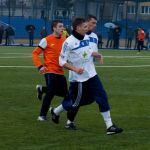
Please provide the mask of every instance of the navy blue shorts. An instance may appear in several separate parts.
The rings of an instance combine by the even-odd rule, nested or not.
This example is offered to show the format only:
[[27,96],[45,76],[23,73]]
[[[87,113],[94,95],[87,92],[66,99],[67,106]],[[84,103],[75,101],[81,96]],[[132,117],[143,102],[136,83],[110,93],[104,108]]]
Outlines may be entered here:
[[48,73],[46,74],[45,75],[46,84],[47,88],[47,91],[52,91],[50,92],[54,94],[53,95],[64,97],[65,97],[68,91],[67,83],[66,79],[64,75],[61,75],[52,73]]
[[100,111],[103,112],[108,111],[110,108],[108,102],[107,94],[101,82],[99,77],[97,75],[84,82],[71,82],[70,84],[69,91],[62,104],[65,109],[67,110],[86,105],[93,103],[95,100],[99,106]]

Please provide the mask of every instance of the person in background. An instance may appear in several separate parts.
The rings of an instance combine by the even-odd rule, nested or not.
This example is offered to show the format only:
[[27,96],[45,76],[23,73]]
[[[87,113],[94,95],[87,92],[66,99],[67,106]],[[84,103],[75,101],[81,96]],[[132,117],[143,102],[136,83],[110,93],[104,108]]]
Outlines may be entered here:
[[135,41],[134,50],[138,49],[137,48],[138,42],[138,35],[137,37],[138,33],[138,29],[137,27],[134,31],[134,37]]
[[8,42],[10,42],[9,37],[9,27],[10,26],[6,27],[5,32],[5,44],[6,46],[11,44]]
[[112,48],[113,44],[113,30],[115,30],[111,27],[107,29],[108,38],[107,41],[106,48]]
[[119,43],[121,31],[121,29],[118,25],[115,29],[114,27],[113,34],[113,41],[114,39],[113,47],[114,49],[118,49],[119,47]]
[[102,37],[103,36],[99,33],[97,33],[98,39],[98,49],[101,49],[103,44]]
[[132,41],[134,37],[134,31],[132,27],[129,27],[127,30],[127,43],[126,47],[127,49],[131,49],[132,43]]
[[137,34],[137,38],[138,42],[137,40],[138,44],[137,46],[138,52],[139,54],[140,52],[143,48],[147,48],[148,47],[144,46],[144,41],[146,37],[146,34],[144,30],[140,27],[139,26]]
[[150,29],[148,29],[146,33],[146,41],[147,39],[146,43],[147,49],[150,49]]
[[11,26],[10,25],[8,29],[9,35],[8,41],[9,39],[9,45],[14,45],[15,43],[14,36],[15,38],[15,31],[13,27]]
[[29,46],[33,46],[34,42],[34,30],[33,26],[30,26],[28,31],[29,35]]
[[69,37],[69,34],[66,28],[65,29],[65,26],[62,34],[65,38]]
[[4,26],[2,25],[0,25],[0,44],[2,44],[2,41],[4,33]]
[[48,33],[45,26],[43,27],[42,28],[42,29],[40,33],[41,34],[41,38],[45,38],[48,34]]

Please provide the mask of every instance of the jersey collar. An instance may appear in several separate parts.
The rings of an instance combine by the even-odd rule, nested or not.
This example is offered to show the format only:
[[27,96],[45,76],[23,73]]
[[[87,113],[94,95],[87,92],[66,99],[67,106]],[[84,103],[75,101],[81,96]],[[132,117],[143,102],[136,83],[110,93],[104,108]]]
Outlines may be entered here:
[[72,33],[73,36],[79,40],[83,40],[84,38],[84,36],[73,30]]

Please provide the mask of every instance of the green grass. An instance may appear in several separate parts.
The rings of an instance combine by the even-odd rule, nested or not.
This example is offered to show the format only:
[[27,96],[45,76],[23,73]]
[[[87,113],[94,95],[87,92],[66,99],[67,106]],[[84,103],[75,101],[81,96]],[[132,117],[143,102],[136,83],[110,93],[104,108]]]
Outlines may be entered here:
[[[60,124],[58,125],[53,124],[50,119],[50,115],[48,113],[48,121],[43,123],[36,121],[41,104],[36,97],[35,85],[39,83],[44,85],[45,83],[43,75],[39,74],[36,68],[14,68],[0,67],[0,150],[150,150],[150,59],[150,51],[143,51],[138,55],[135,53],[138,51],[108,50],[102,50],[101,52],[105,57],[105,63],[101,67],[97,67],[97,71],[107,91],[111,108],[111,114],[114,122],[118,125],[124,128],[124,133],[112,136],[107,136],[105,132],[105,125],[99,112],[96,103],[81,108],[76,119],[77,131],[68,131],[64,129],[64,127],[66,120],[66,113],[61,114]],[[0,47],[0,66],[33,66],[33,64],[30,56],[33,48],[23,47]],[[61,98],[55,97],[53,101],[53,106],[57,105],[61,102]],[[110,66],[136,66],[138,65],[149,65],[146,67],[107,67]],[[124,58],[115,56],[125,56]],[[107,57],[109,56],[113,56],[115,57]],[[133,56],[138,56],[134,58]],[[126,57],[131,56],[133,57]]]

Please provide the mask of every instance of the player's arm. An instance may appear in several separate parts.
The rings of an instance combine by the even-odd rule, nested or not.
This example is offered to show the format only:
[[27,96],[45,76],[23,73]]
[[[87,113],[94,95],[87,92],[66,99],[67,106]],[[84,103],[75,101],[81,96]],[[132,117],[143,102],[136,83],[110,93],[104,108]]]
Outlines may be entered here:
[[85,71],[84,70],[83,68],[78,68],[69,64],[70,63],[66,63],[62,66],[65,68],[72,71],[76,72],[77,74],[81,74]]
[[45,73],[47,69],[42,63],[39,57],[40,54],[43,53],[43,52],[47,45],[47,42],[45,38],[41,40],[38,47],[36,47],[32,53],[32,59],[34,63],[34,65],[38,68],[39,72],[44,73]]
[[96,49],[92,52],[92,56],[101,64],[105,63],[103,61],[103,55],[98,52],[98,38],[96,34],[97,43],[96,44]]
[[101,64],[105,63],[103,61],[103,55],[97,52],[92,52],[92,56],[98,60],[100,64]]
[[84,70],[83,68],[78,68],[68,63],[68,57],[71,49],[68,44],[67,42],[63,42],[65,43],[63,44],[61,52],[59,58],[59,65],[69,70],[76,72],[78,74],[82,74]]

